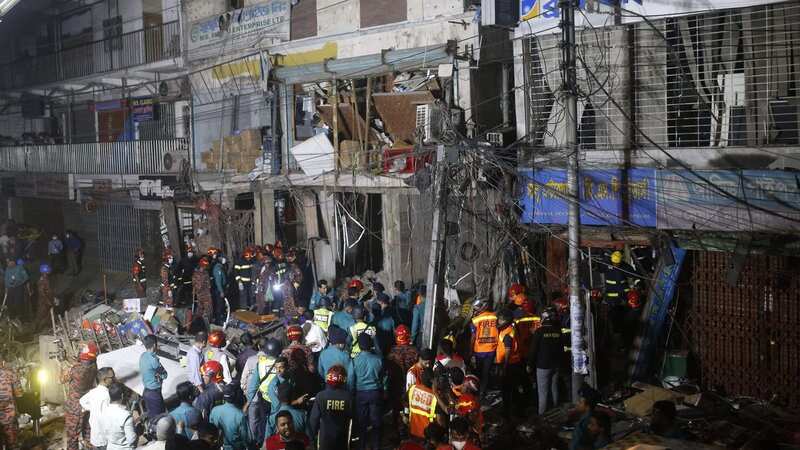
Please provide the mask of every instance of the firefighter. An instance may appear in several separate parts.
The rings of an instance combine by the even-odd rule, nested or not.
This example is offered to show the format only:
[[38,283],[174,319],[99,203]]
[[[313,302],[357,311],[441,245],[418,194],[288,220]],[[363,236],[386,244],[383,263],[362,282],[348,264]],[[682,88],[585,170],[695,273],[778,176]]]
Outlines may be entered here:
[[272,311],[281,311],[283,310],[287,317],[291,317],[284,308],[284,293],[286,292],[284,288],[284,283],[286,283],[288,278],[288,266],[284,258],[282,247],[276,244],[272,252],[274,262],[272,274],[270,281],[270,285],[272,289],[273,299]]
[[225,383],[230,383],[233,377],[231,371],[231,362],[236,360],[225,348],[227,344],[225,333],[219,330],[215,330],[208,334],[208,345],[205,350],[204,357],[205,361],[218,361],[222,367],[222,375]]
[[634,269],[628,264],[623,262],[623,256],[621,251],[613,251],[610,257],[610,264],[600,266],[604,276],[604,302],[608,310],[609,322],[613,334],[623,334],[624,330],[625,314],[626,311],[625,306],[626,295],[630,290],[628,279],[635,274]]
[[521,355],[527,355],[533,333],[541,326],[541,317],[527,312],[520,308],[512,310],[516,335]]
[[535,309],[533,304],[528,298],[525,291],[525,286],[519,283],[513,283],[508,290],[509,303],[513,305],[516,309],[532,315]]
[[[511,311],[504,309],[497,314],[498,341],[495,362],[499,367],[502,384],[503,403],[506,415],[510,419],[513,413],[521,414],[525,408],[524,400],[531,396],[528,388],[527,375],[524,367]],[[522,391],[522,397],[518,396]]]
[[160,275],[161,281],[160,285],[161,295],[161,302],[167,306],[172,306],[174,303],[174,296],[177,285],[176,268],[174,264],[174,259],[170,249],[165,249],[162,259],[162,265],[160,271]]
[[312,353],[309,347],[303,344],[303,331],[301,326],[295,324],[286,327],[287,339],[290,343],[283,351],[281,356],[285,357],[289,362],[289,370],[295,373],[303,368],[314,374],[316,370]]
[[[304,311],[306,307],[302,306],[299,302],[299,291],[302,281],[302,272],[293,270],[285,262],[287,269],[283,282],[280,284],[281,288],[282,306],[285,317],[293,319],[299,318],[300,313]],[[280,263],[280,259],[276,257],[276,260]]]
[[411,343],[411,337],[409,329],[406,325],[400,325],[394,330],[395,342],[385,361],[389,383],[389,393],[392,406],[392,423],[396,428],[399,424],[399,417],[403,407],[405,394],[407,392],[406,383],[406,377],[409,370],[418,362],[419,354],[417,350]]
[[492,366],[495,360],[495,355],[498,345],[498,340],[497,317],[491,310],[489,302],[485,299],[479,298],[474,301],[473,306],[474,315],[471,321],[471,344],[473,364],[480,377],[480,388],[479,393],[482,400],[484,398],[488,385]]
[[200,367],[200,371],[203,378],[204,389],[195,399],[193,403],[194,407],[201,411],[205,421],[209,420],[210,413],[213,408],[222,404],[223,400],[223,388],[225,386],[222,373],[223,367],[218,361],[208,360]]
[[51,322],[50,310],[55,306],[55,299],[49,283],[49,276],[52,271],[52,267],[46,263],[40,264],[40,276],[37,282],[37,300],[38,304],[37,309],[37,321],[38,326],[45,326]]
[[270,280],[272,273],[272,268],[273,264],[271,255],[266,252],[266,249],[260,249],[256,252],[255,277],[255,287],[254,287],[256,306],[256,311],[260,314],[269,314],[272,310],[272,304],[273,292],[271,291]]
[[437,407],[439,402],[432,388],[433,378],[433,371],[427,368],[422,374],[419,381],[408,390],[408,407],[405,413],[407,419],[410,435],[421,440],[425,439],[424,431],[430,424],[435,422],[437,418]]
[[330,368],[327,372],[325,378],[326,389],[318,394],[312,406],[309,426],[311,433],[311,438],[316,440],[318,450],[336,450],[348,448],[349,442],[349,428],[354,415],[354,402],[352,394],[346,388],[347,379],[348,375],[345,368],[337,365]]
[[186,256],[179,261],[178,268],[180,276],[179,292],[177,300],[178,305],[190,305],[192,302],[193,289],[192,291],[192,280],[198,261],[195,255],[194,249],[191,244],[186,244]]
[[195,303],[194,317],[201,318],[204,322],[204,329],[208,330],[208,328],[212,320],[213,306],[211,292],[211,284],[208,271],[209,261],[208,257],[202,257],[199,262],[192,277],[192,290]]
[[223,323],[225,319],[226,307],[225,299],[227,286],[227,259],[224,255],[220,254],[218,249],[214,249],[216,253],[212,265],[212,293],[215,321],[219,324]]
[[70,369],[68,373],[62,374],[62,383],[67,384],[68,395],[64,405],[64,428],[66,436],[66,450],[78,450],[87,424],[85,414],[80,404],[80,398],[88,392],[94,385],[97,372],[96,360],[99,350],[96,343],[91,341],[82,345],[77,361]]
[[144,250],[140,248],[136,252],[132,268],[132,278],[134,290],[139,298],[143,298],[146,297],[147,282],[146,275],[145,257]]
[[358,343],[358,337],[362,334],[368,334],[373,340],[373,344],[375,344],[377,354],[382,354],[380,348],[377,347],[377,343],[375,340],[377,332],[375,327],[367,324],[364,320],[365,313],[364,308],[360,306],[355,306],[352,311],[352,316],[355,322],[349,329],[349,336],[348,343],[351,348],[351,357],[355,358],[361,350]]
[[253,263],[254,254],[252,247],[247,247],[244,251],[241,258],[237,261],[234,267],[235,280],[238,284],[239,296],[239,305],[241,308],[250,309],[255,305],[255,295],[253,283]]
[[[308,310],[309,306],[309,298],[304,296],[298,295],[300,294],[304,279],[303,271],[298,259],[299,250],[295,247],[290,247],[289,251],[286,254],[286,260],[288,267],[289,278],[292,280],[295,286],[295,306],[301,306]],[[307,290],[305,295],[308,295]]]

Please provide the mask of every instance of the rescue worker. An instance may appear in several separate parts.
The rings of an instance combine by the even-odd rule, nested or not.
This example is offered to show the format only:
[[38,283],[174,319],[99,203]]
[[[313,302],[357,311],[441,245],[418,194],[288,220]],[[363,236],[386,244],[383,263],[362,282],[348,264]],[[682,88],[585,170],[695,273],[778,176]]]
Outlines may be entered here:
[[398,317],[400,323],[410,326],[412,317],[411,316],[412,312],[411,297],[411,293],[406,288],[405,283],[401,280],[396,280],[394,283],[394,304]]
[[312,295],[310,300],[308,309],[311,311],[315,311],[321,307],[323,299],[327,298],[329,300],[329,304],[328,309],[332,304],[334,299],[327,282],[325,279],[320,279],[317,283],[317,289]]
[[204,357],[205,361],[214,361],[219,362],[222,368],[222,375],[225,383],[231,383],[233,378],[231,369],[232,361],[235,361],[234,357],[225,349],[227,344],[225,333],[219,330],[215,330],[208,334],[208,347],[206,348]]
[[312,373],[317,371],[313,361],[313,356],[310,348],[303,344],[303,331],[301,326],[297,325],[291,325],[287,327],[287,338],[290,344],[283,350],[282,354],[289,362],[289,370],[294,372],[303,367]]
[[488,387],[491,369],[494,362],[498,343],[497,317],[490,309],[489,303],[486,299],[478,298],[473,303],[474,316],[471,320],[471,347],[472,351],[473,365],[478,372],[480,379],[480,386],[479,395],[482,400],[485,396]]
[[144,389],[142,397],[148,417],[152,418],[165,412],[164,402],[162,394],[162,390],[163,380],[167,378],[167,373],[157,356],[158,345],[156,336],[151,334],[144,337],[143,342],[146,351],[141,354],[139,361],[139,371],[141,375]]
[[304,316],[306,320],[303,322],[302,327],[304,338],[304,344],[311,350],[314,364],[316,366],[320,353],[327,347],[327,336],[325,331],[313,321],[313,313],[307,311]]
[[634,287],[626,295],[626,305],[623,332],[623,345],[625,348],[629,348],[633,345],[642,315],[642,301],[639,289]]
[[514,325],[519,348],[522,355],[527,355],[530,347],[530,342],[534,332],[541,326],[541,317],[527,312],[519,308],[512,311],[514,318]]
[[625,312],[625,302],[627,293],[630,289],[628,279],[636,274],[633,267],[623,261],[623,256],[622,252],[617,250],[611,253],[610,258],[610,265],[606,264],[601,264],[600,268],[604,276],[604,302],[608,310],[609,322],[613,334],[622,334],[624,330]]
[[348,387],[352,389],[353,374],[352,363],[349,352],[345,350],[347,336],[345,332],[337,327],[331,327],[329,335],[329,346],[321,352],[318,361],[318,372],[321,377],[325,376],[331,367],[338,365],[342,366],[350,376],[348,376]]
[[225,256],[220,253],[219,249],[211,248],[208,251],[212,259],[211,276],[212,286],[213,314],[214,322],[218,324],[224,323],[226,310],[225,300],[227,284],[227,270],[226,266],[227,260]]
[[336,365],[330,368],[327,372],[325,378],[326,388],[318,394],[312,406],[309,423],[311,438],[315,440],[318,450],[337,450],[349,448],[349,434],[350,424],[354,415],[354,402],[352,394],[346,387],[348,375],[344,367]]
[[348,287],[347,298],[355,301],[360,304],[363,299],[362,296],[364,289],[364,284],[361,280],[354,278],[348,283]]
[[22,396],[23,393],[20,381],[15,371],[6,366],[5,357],[0,356],[0,446],[4,446],[8,449],[15,449],[16,447],[19,430],[17,416],[16,399]]
[[271,414],[271,400],[268,389],[272,381],[277,376],[276,363],[281,351],[279,342],[273,338],[264,341],[259,345],[263,353],[258,356],[256,368],[249,380],[246,391],[246,402],[244,410],[248,415],[248,422],[255,442],[262,442],[264,438],[266,429],[266,418]]
[[346,300],[344,303],[343,309],[335,313],[332,318],[332,324],[345,331],[348,332],[355,322],[351,314],[357,303],[355,300]]
[[204,321],[204,329],[207,330],[212,321],[213,307],[211,293],[211,284],[208,271],[209,260],[206,256],[200,259],[192,277],[192,287],[193,297],[195,301],[195,307],[193,317],[200,318]]
[[[368,334],[373,341],[375,345],[375,339],[377,335],[376,327],[367,324],[364,320],[365,313],[364,308],[360,306],[357,306],[352,309],[352,316],[355,322],[349,329],[348,342],[351,348],[351,357],[355,358],[361,350],[358,343],[358,337],[362,334]],[[382,354],[380,348],[376,347],[376,354]]]
[[406,374],[413,365],[417,363],[419,356],[417,349],[411,345],[411,337],[407,325],[399,325],[395,330],[395,343],[388,355],[385,361],[389,385],[389,393],[393,408],[392,417],[392,422],[396,428],[399,424],[399,418],[403,408],[405,395],[407,391],[406,386]]
[[254,256],[252,248],[248,247],[244,250],[241,258],[235,263],[234,267],[235,281],[237,282],[239,294],[239,308],[250,309],[255,305],[255,295],[253,283],[253,260]]
[[533,304],[526,295],[525,286],[519,283],[513,283],[508,290],[508,297],[510,301],[509,303],[528,314],[533,314],[535,309]]
[[37,282],[37,323],[38,327],[47,326],[51,320],[50,310],[55,307],[55,299],[50,286],[49,277],[52,271],[52,267],[46,263],[40,264],[40,276]]
[[331,299],[328,297],[321,297],[316,305],[317,307],[313,311],[313,322],[317,325],[324,331],[328,333],[334,314],[331,310]]
[[542,325],[533,335],[528,356],[528,362],[531,367],[536,369],[536,375],[538,394],[538,411],[541,416],[547,411],[550,404],[548,400],[548,393],[551,394],[553,408],[559,405],[558,377],[559,371],[565,361],[564,347],[568,344],[564,336],[555,310],[551,307],[542,312]]
[[[516,334],[511,311],[504,309],[497,314],[498,341],[495,362],[500,367],[500,377],[502,381],[502,391],[503,401],[506,417],[511,418],[513,413],[521,415],[525,408],[524,400],[531,396],[528,389],[527,375],[523,363]],[[518,395],[522,392],[522,398]]]
[[178,305],[190,305],[192,302],[193,288],[192,290],[193,280],[193,276],[199,260],[196,258],[193,246],[190,243],[186,245],[186,256],[179,261],[178,268],[180,275],[179,294],[177,299]]
[[254,266],[254,271],[256,274],[254,281],[255,285],[254,289],[256,305],[256,311],[260,314],[268,314],[272,312],[272,301],[273,295],[270,284],[270,280],[272,273],[272,264],[271,255],[266,254],[265,249],[259,249],[256,253],[256,263]]
[[146,275],[145,254],[143,249],[139,248],[135,254],[132,269],[133,286],[136,293],[139,298],[143,298],[146,297],[147,283]]
[[67,384],[67,396],[64,406],[64,427],[66,438],[66,450],[78,450],[87,424],[85,414],[80,404],[80,398],[88,392],[94,385],[97,373],[96,359],[99,349],[95,342],[89,341],[82,345],[78,356],[78,360],[61,379],[62,383]]
[[7,266],[4,274],[4,278],[8,308],[8,312],[12,318],[22,318],[26,307],[25,294],[30,289],[28,285],[29,280],[29,276],[24,267],[24,262],[22,259],[16,260],[9,258],[7,261]]
[[193,403],[194,407],[200,410],[205,421],[209,420],[211,410],[222,403],[223,399],[223,391],[224,383],[221,364],[216,361],[207,361],[200,368],[205,388],[195,399]]
[[423,349],[419,354],[417,362],[409,368],[406,374],[406,382],[405,387],[407,392],[413,385],[419,383],[423,372],[428,369],[432,369],[435,358],[435,354],[432,349]]
[[281,291],[282,305],[284,316],[291,319],[298,319],[300,314],[305,310],[305,306],[299,305],[299,290],[302,280],[302,273],[294,271],[289,271],[287,277],[289,279],[281,284]]
[[167,306],[174,306],[174,297],[177,286],[176,268],[175,268],[173,255],[170,249],[165,249],[162,259],[162,265],[160,269],[160,277],[161,281],[160,285],[161,295],[161,302]]
[[308,289],[303,289],[304,277],[304,272],[299,260],[299,250],[295,247],[290,247],[286,255],[286,260],[288,268],[289,279],[293,281],[295,288],[295,303],[296,307],[301,307],[308,311],[309,305]]
[[[198,426],[202,421],[202,412],[198,409],[191,405],[196,396],[196,390],[191,382],[186,381],[177,385],[176,390],[176,396],[180,404],[169,413],[174,419],[179,428],[183,428],[183,434],[187,439],[191,439]],[[200,375],[198,370],[198,377]]]
[[[284,300],[283,296],[284,292],[284,284],[288,281],[289,275],[289,267],[285,261],[282,247],[277,243],[272,250],[272,255],[274,260],[272,274],[270,281],[270,285],[273,291],[273,298],[272,311],[282,311],[284,308]],[[290,316],[284,311],[286,316]]]
[[375,322],[374,322],[377,333],[377,340],[376,338],[377,347],[381,349],[384,356],[389,352],[394,342],[394,331],[396,326],[396,322],[394,316],[391,305],[391,300],[386,294],[376,296],[379,307],[376,312]]
[[227,384],[223,389],[223,404],[212,408],[208,421],[220,429],[223,437],[223,450],[247,450],[253,440],[248,424],[247,416],[235,405],[238,395],[238,387],[233,384]]
[[385,374],[382,358],[373,352],[373,339],[368,333],[361,333],[357,338],[360,351],[356,356],[353,362],[353,373],[355,389],[355,398],[358,415],[356,423],[360,438],[359,446],[362,450],[369,448],[376,450],[380,448],[384,396],[388,387],[388,380]]
[[438,400],[432,388],[433,378],[433,373],[431,369],[426,369],[422,374],[419,381],[408,390],[408,407],[406,414],[410,435],[416,438],[425,440],[425,430],[430,424],[435,422],[437,417],[437,412]]

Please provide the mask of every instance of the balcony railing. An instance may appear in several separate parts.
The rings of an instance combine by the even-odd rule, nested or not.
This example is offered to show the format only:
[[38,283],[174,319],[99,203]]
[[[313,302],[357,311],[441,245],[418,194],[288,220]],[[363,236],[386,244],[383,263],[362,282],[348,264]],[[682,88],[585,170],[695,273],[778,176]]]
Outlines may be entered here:
[[180,172],[183,164],[189,161],[189,149],[186,139],[132,141],[51,145],[32,145],[0,147],[0,171],[9,172],[86,174],[167,174]]
[[101,74],[143,65],[180,56],[180,24],[176,21],[146,28],[105,39],[69,48],[56,52],[22,59],[0,66],[0,89],[9,90],[79,78],[95,74]]

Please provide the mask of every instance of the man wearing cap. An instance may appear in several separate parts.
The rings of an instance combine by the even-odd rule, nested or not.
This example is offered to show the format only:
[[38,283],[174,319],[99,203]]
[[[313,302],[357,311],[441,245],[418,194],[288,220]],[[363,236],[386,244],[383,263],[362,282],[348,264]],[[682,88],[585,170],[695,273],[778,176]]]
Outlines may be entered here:
[[337,311],[332,317],[331,324],[336,326],[345,331],[349,331],[351,326],[355,324],[355,321],[352,316],[352,312],[357,304],[355,300],[349,299],[345,301],[343,309],[341,311]]
[[[318,365],[318,372],[321,377],[325,377],[330,368],[337,365],[344,367],[348,374],[353,374],[352,361],[350,357],[349,352],[345,351],[346,341],[346,333],[337,327],[331,327],[329,335],[329,344],[327,348],[323,350],[320,354]],[[352,390],[352,386],[353,377],[348,375],[347,379],[348,389]]]
[[367,448],[378,449],[381,437],[382,413],[383,400],[388,387],[388,381],[384,371],[382,358],[373,353],[373,339],[368,333],[361,333],[358,337],[358,343],[361,350],[353,361],[353,374],[355,385],[355,396],[358,414],[357,423],[360,439],[360,446],[362,450]]
[[252,440],[247,418],[243,412],[234,404],[238,394],[238,387],[234,384],[227,384],[223,389],[223,397],[224,403],[213,408],[209,417],[209,422],[217,427],[222,431],[223,439],[223,450],[246,450]]
[[352,309],[352,316],[355,322],[349,329],[348,344],[350,344],[351,350],[351,357],[355,358],[355,357],[361,350],[358,344],[358,337],[362,334],[367,334],[372,338],[373,346],[376,347],[376,354],[382,354],[380,349],[375,339],[377,334],[376,327],[369,325],[365,322],[365,312],[364,308],[360,306],[357,306]]
[[64,417],[65,423],[64,427],[67,443],[66,450],[78,450],[82,434],[86,429],[85,415],[80,404],[80,400],[94,385],[97,372],[96,360],[99,349],[95,343],[90,341],[83,345],[78,356],[78,361],[71,368],[67,374],[62,374],[61,382],[69,385],[67,398],[64,404]]
[[327,297],[322,297],[314,309],[310,309],[313,311],[313,323],[320,327],[324,332],[328,333],[334,314],[335,313],[331,310],[332,300]]
[[318,394],[312,406],[309,424],[312,439],[316,440],[318,450],[335,450],[347,448],[348,444],[348,434],[349,424],[353,417],[354,411],[354,404],[352,395],[346,388],[348,375],[344,367],[336,365],[328,370],[325,379],[326,389]]

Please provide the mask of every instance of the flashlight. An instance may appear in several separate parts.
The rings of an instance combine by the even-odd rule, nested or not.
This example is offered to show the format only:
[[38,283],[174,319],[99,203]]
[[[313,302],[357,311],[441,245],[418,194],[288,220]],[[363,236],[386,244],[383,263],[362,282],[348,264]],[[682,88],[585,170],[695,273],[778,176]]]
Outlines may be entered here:
[[36,374],[36,379],[39,385],[43,387],[46,383],[47,385],[48,378],[48,374],[46,370],[44,369],[39,369]]
[[273,290],[277,291],[280,290],[281,286],[281,283],[277,283],[273,285]]

